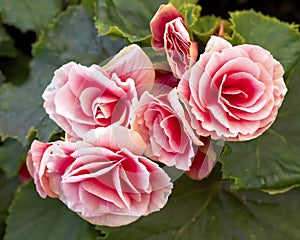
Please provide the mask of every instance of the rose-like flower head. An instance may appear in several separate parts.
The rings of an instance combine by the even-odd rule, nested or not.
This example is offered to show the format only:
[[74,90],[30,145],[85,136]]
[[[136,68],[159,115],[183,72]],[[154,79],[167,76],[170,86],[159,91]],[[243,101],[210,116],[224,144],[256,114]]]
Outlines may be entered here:
[[64,173],[66,169],[74,160],[70,155],[75,149],[75,145],[69,142],[59,141],[51,143],[45,143],[35,140],[32,144],[29,152],[27,158],[26,163],[28,170],[30,174],[34,179],[37,191],[41,197],[45,198],[48,196],[56,199],[61,192],[61,177]]
[[[112,226],[119,226],[131,223],[140,217],[159,210],[166,204],[168,197],[171,193],[172,185],[168,176],[157,164],[142,156],[134,153],[129,150],[133,150],[140,154],[144,149],[143,141],[139,135],[133,131],[123,127],[113,125],[106,128],[98,128],[89,132],[83,139],[91,144],[89,147],[77,145],[79,146],[71,155],[75,160],[66,171],[62,178],[62,189],[64,194],[59,198],[72,210],[78,213],[81,217],[94,224]],[[120,131],[124,139],[120,139]],[[113,133],[117,133],[116,137]]]
[[178,91],[181,98],[189,112],[191,117],[191,124],[198,134],[204,136],[210,136],[214,139],[222,139],[230,141],[248,140],[256,137],[262,134],[274,122],[279,108],[287,91],[283,78],[284,71],[282,65],[266,50],[259,46],[247,44],[232,47],[229,43],[225,44],[224,40],[218,37],[213,37],[208,44],[207,51],[200,56],[200,58],[191,69],[186,72],[178,86]]
[[198,44],[190,40],[189,34],[185,25],[182,18],[179,17],[171,21],[166,24],[164,36],[164,46],[167,57],[168,62],[175,77],[181,78],[184,73],[195,63],[198,56]]
[[36,188],[41,197],[57,197],[71,209],[88,221],[94,224],[112,226],[119,226],[131,223],[140,217],[161,209],[166,203],[173,187],[167,174],[155,163],[141,155],[145,149],[145,144],[138,132],[116,125],[112,125],[106,128],[100,127],[87,133],[84,137],[84,141],[70,142],[59,141],[51,143],[33,142],[27,158],[27,167],[36,184]]
[[180,78],[187,69],[194,64],[197,58],[198,54],[198,43],[191,41],[188,31],[183,18],[180,12],[170,3],[166,5],[161,5],[157,12],[153,18],[150,22],[150,26],[152,34],[152,46],[155,50],[159,51],[164,49],[165,53],[166,53],[168,62],[175,77]]
[[192,159],[195,154],[193,148],[193,142],[199,145],[203,144],[194,134],[186,119],[186,115],[178,99],[176,89],[174,89],[167,94],[156,97],[147,92],[143,94],[140,100],[135,107],[134,115],[131,126],[134,130],[140,133],[147,145],[145,155],[152,159],[163,163],[169,166],[174,166],[179,169],[184,170],[188,170],[191,164]]
[[62,67],[55,71],[53,79],[44,92],[42,96],[45,101],[44,106],[45,110],[54,121],[75,140],[81,138],[88,130],[98,127],[104,127],[114,123],[124,126],[128,125],[131,112],[131,107],[137,96],[136,89],[153,84],[155,75],[151,61],[141,49],[136,45],[130,45],[124,49],[111,60],[106,66],[102,67],[95,65],[87,67],[71,62],[62,66]]
[[151,43],[153,48],[157,50],[163,49],[165,45],[164,42],[164,36],[166,25],[169,22],[179,17],[180,18],[184,19],[183,18],[180,12],[170,3],[166,5],[162,4],[157,11],[150,22],[150,27],[152,34],[152,41]]

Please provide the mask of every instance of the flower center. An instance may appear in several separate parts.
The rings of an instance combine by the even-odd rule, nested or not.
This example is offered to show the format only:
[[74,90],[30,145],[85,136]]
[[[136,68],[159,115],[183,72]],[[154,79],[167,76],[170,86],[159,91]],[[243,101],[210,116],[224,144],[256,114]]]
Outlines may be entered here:
[[106,126],[110,124],[111,124],[111,119],[115,106],[115,102],[100,102],[99,99],[93,102],[92,109],[95,122],[101,126],[105,127]]

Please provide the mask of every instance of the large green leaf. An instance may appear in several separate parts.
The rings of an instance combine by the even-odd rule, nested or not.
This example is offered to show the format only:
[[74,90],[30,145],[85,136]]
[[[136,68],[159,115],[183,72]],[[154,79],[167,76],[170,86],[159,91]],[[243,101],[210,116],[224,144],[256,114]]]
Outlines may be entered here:
[[197,4],[198,1],[196,0],[169,0],[170,3],[178,9],[182,7],[184,5],[189,5],[189,4],[193,5]]
[[170,0],[169,3],[170,3],[176,8],[180,11],[185,20],[186,24],[190,27],[191,27],[195,24],[199,17],[202,9],[200,5],[197,4],[198,1],[196,0]]
[[2,21],[8,25],[12,25],[24,32],[29,31],[27,30],[39,31],[48,27],[51,22],[53,18],[60,10],[62,6],[62,0],[21,0],[23,1],[15,0],[1,0],[0,10],[2,17]]
[[236,193],[229,190],[227,182],[220,181],[212,175],[207,180],[200,182],[191,180],[184,177],[175,182],[174,190],[165,208],[158,212],[142,218],[136,222],[128,226],[117,228],[97,227],[101,232],[107,235],[102,239],[111,240],[125,240],[129,239],[142,240],[196,240],[203,239],[207,240],[250,239],[265,239],[280,240],[284,239],[295,240],[299,239],[300,233],[300,224],[298,220],[300,208],[300,204],[298,200],[300,196],[300,190],[293,190],[285,194],[280,194],[272,196],[262,192]]
[[22,186],[17,193],[9,209],[10,214],[7,219],[7,223],[6,234],[4,238],[6,240],[31,240],[35,239],[52,240],[92,240],[96,239],[96,233],[92,226],[78,216],[78,215],[71,211],[63,204],[59,200],[50,198],[44,199],[40,198],[36,192],[32,180],[27,184]]
[[94,17],[96,12],[95,7],[96,7],[95,5],[95,1],[93,0],[82,0],[81,3],[84,8],[91,18],[93,18]]
[[256,12],[252,10],[248,10],[246,11],[241,11],[235,12],[230,14],[231,16],[232,27],[233,31],[238,33],[239,35],[243,37],[246,43],[255,44],[259,45],[270,51],[276,59],[280,61],[283,65],[286,72],[286,77],[288,77],[291,71],[299,60],[300,58],[300,34],[298,30],[298,26],[282,22],[275,18],[268,17]]
[[125,2],[122,0],[97,0],[96,17],[96,26],[98,30],[100,35],[106,35],[121,36],[128,39],[131,43],[132,42],[142,41],[150,37],[150,33],[151,34],[149,25],[150,21],[161,4],[168,2],[165,0],[139,1],[140,0],[128,0]]
[[220,25],[222,19],[219,17],[217,17],[212,15],[210,16],[204,16],[199,18],[192,27],[191,29],[192,31],[195,35],[197,40],[202,43],[202,47],[204,47],[206,44],[211,35],[215,35]]
[[64,14],[61,14],[50,30],[44,34],[34,48],[34,58],[31,64],[31,73],[27,82],[17,87],[11,84],[3,84],[0,88],[0,132],[4,137],[9,136],[16,136],[24,140],[29,129],[35,127],[41,130],[39,138],[46,141],[55,126],[53,122],[49,120],[42,106],[43,102],[41,96],[46,86],[51,80],[54,70],[69,61],[75,61],[82,64],[88,65],[94,63],[98,63],[111,56],[121,49],[124,45],[124,41],[113,41],[106,37],[98,37],[92,20],[80,6],[70,7]]
[[185,23],[190,27],[193,27],[196,22],[197,22],[199,17],[200,17],[201,10],[202,10],[200,5],[195,4],[191,3],[182,2],[180,6],[177,7],[177,8],[181,13],[184,19],[185,19]]
[[300,60],[294,70],[288,83],[289,90],[282,106],[279,112],[278,118],[271,128],[271,129],[258,138],[247,142],[231,143],[227,143],[228,148],[222,158],[223,168],[223,177],[233,179],[234,187],[238,189],[261,189],[273,192],[284,191],[296,186],[300,186],[300,150],[299,146],[300,138],[300,126],[299,122],[300,116],[299,102],[300,82]]
[[9,206],[13,198],[16,189],[19,182],[18,178],[8,179],[0,170],[0,239],[3,239],[3,237],[5,230],[5,221],[8,214],[7,209]]
[[25,149],[22,144],[22,143],[17,140],[18,139],[9,138],[4,141],[4,142],[0,144],[0,169],[2,169],[5,173],[8,178],[15,176],[18,172],[20,166],[22,155],[24,156],[26,153]]

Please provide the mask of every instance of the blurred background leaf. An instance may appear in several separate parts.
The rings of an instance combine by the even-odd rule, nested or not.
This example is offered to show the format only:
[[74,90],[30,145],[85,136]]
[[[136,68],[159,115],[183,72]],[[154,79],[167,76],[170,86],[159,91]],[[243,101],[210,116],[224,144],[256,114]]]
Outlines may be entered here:
[[24,159],[27,153],[27,149],[23,147],[22,143],[16,139],[11,138],[7,138],[5,141],[0,144],[0,169],[5,173],[8,178],[11,178],[17,175],[18,172],[22,162],[24,162]]
[[7,215],[8,217],[8,213],[7,209],[11,203],[13,199],[15,191],[20,182],[19,181],[18,177],[8,179],[2,171],[0,169],[0,237],[2,238],[3,234],[4,236],[6,224],[5,223]]
[[58,128],[52,121],[47,120],[48,118],[42,106],[43,102],[41,96],[45,88],[50,82],[53,76],[53,71],[62,65],[70,61],[76,61],[82,64],[89,65],[93,63],[99,63],[118,52],[124,45],[124,40],[114,41],[105,36],[103,37],[98,37],[92,19],[89,17],[81,6],[69,7],[65,13],[61,14],[57,20],[53,23],[51,28],[40,37],[34,48],[33,59],[30,65],[31,69],[29,78],[23,85],[15,86],[10,83],[3,84],[0,88],[0,132],[4,138],[8,136],[15,136],[21,139],[23,142],[30,128],[35,127],[41,130],[38,137],[42,140],[47,141],[51,132]]
[[48,25],[52,22],[53,18],[60,10],[62,6],[62,0],[46,0],[48,1],[40,0],[21,0],[23,1],[15,0],[0,0],[0,11],[2,18],[2,22],[9,25],[12,25],[19,29],[23,32],[30,30],[35,31],[40,31],[48,27]]
[[6,233],[3,240],[33,240],[37,239],[50,240],[59,239],[68,240],[96,240],[96,232],[92,226],[84,220],[80,218],[77,214],[71,211],[62,203],[57,199],[50,199],[52,198],[42,199],[36,192],[35,187],[32,181],[20,187],[9,209],[10,216],[7,219],[7,226]]
[[150,1],[128,0],[125,2],[121,0],[97,0],[96,15],[96,26],[100,35],[110,35],[116,37],[122,37],[126,38],[130,42],[136,42],[141,41],[150,40],[150,28],[149,23],[152,18],[158,9],[160,5],[168,2],[165,0],[154,0]]

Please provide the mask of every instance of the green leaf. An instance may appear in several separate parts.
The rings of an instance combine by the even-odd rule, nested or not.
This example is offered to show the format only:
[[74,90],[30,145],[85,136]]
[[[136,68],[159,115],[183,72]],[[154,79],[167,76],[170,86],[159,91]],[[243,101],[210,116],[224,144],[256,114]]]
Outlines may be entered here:
[[45,88],[50,82],[53,76],[54,71],[63,64],[72,61],[87,65],[94,63],[99,63],[111,56],[121,49],[124,45],[123,40],[113,41],[107,37],[98,37],[93,22],[81,6],[72,6],[63,14],[61,14],[51,29],[40,38],[34,49],[34,57],[31,63],[31,72],[28,81],[19,86],[15,86],[9,83],[3,84],[0,88],[0,132],[4,137],[11,136],[18,136],[23,142],[29,129],[34,127],[40,131],[39,135],[41,141],[47,141],[51,132],[56,128],[54,123],[49,120],[42,106],[43,102],[41,96]]
[[8,214],[7,208],[8,208],[13,198],[15,190],[17,187],[19,183],[19,179],[18,178],[8,179],[0,170],[0,200],[1,198],[0,205],[0,239],[3,239],[4,234],[5,230],[5,221]]
[[[224,38],[228,41],[234,46],[242,44],[245,44],[246,42],[244,38],[237,32],[235,31],[231,31],[231,29],[226,28],[225,30],[225,34]],[[227,33],[229,32],[230,34]]]
[[54,67],[58,67],[63,64],[69,61],[75,61],[85,65],[96,64],[105,60],[118,52],[125,44],[123,40],[114,41],[107,37],[98,37],[97,31],[91,18],[87,14],[84,8],[80,6],[71,6],[65,13],[60,15],[49,31],[41,37],[39,41],[34,48],[35,61],[38,62],[54,65]]
[[[41,140],[46,140],[50,141],[53,140],[51,135],[55,135],[57,133],[62,132],[62,131],[56,123],[48,117],[46,115],[39,123],[37,127],[38,128],[33,130],[37,130],[37,138]],[[57,138],[56,140],[58,140]],[[27,136],[28,138],[28,135]]]
[[178,9],[180,9],[183,5],[187,5],[191,4],[193,5],[197,4],[198,1],[196,0],[170,0],[169,2],[175,7]]
[[31,30],[34,31],[40,31],[47,28],[51,22],[54,16],[60,11],[62,4],[62,0],[21,0],[23,1],[15,0],[2,0],[0,6],[0,10],[2,17],[2,22],[7,24],[12,25],[24,32]]
[[300,190],[294,190],[284,194],[280,194],[272,196],[262,192],[236,193],[229,190],[227,182],[220,181],[211,175],[207,180],[201,182],[188,179],[184,177],[175,182],[174,190],[166,206],[161,211],[142,218],[130,225],[118,228],[96,227],[107,236],[101,239],[112,240],[125,240],[129,239],[142,240],[193,240],[206,239],[210,240],[239,239],[265,239],[280,240],[284,239],[295,240],[299,239],[300,231],[299,215],[300,205],[299,200],[300,194]]
[[200,15],[201,11],[201,6],[199,5],[197,5],[198,0],[170,0],[169,3],[170,3],[176,8],[180,11],[185,20],[186,24],[190,27],[193,26],[198,19]]
[[[0,22],[0,56],[5,57],[15,57],[16,55],[16,50],[14,46],[14,43],[12,39],[6,32],[2,24]],[[1,9],[1,4],[0,7]]]
[[199,18],[196,22],[191,28],[192,31],[198,40],[200,40],[204,46],[205,46],[211,35],[216,34],[217,31],[220,25],[222,19],[219,17],[217,17],[212,15],[210,16],[204,16]]
[[123,0],[97,0],[96,15],[96,26],[100,35],[110,35],[114,36],[127,38],[131,42],[135,42],[149,40],[151,34],[149,25],[150,21],[158,9],[160,5],[167,2],[166,0],[141,1],[137,0],[127,0],[125,4]]
[[298,146],[299,148],[300,130],[300,126],[299,122],[300,116],[299,102],[300,84],[300,58],[297,65],[294,68],[291,75],[290,79],[288,79],[288,86],[287,84],[288,90],[287,95],[280,110],[279,114],[278,119],[272,127],[275,131],[279,134],[283,136],[289,141],[291,145]]
[[0,169],[2,169],[5,173],[8,178],[10,178],[14,176],[18,173],[22,158],[23,156],[23,159],[26,152],[21,142],[20,142],[16,139],[11,138],[7,138],[0,146]]
[[300,185],[300,160],[299,162],[300,150],[299,146],[300,138],[300,126],[299,122],[300,116],[299,101],[300,83],[300,60],[294,70],[288,83],[289,90],[278,115],[277,119],[271,129],[258,138],[251,141],[245,142],[229,143],[225,144],[229,147],[222,158],[223,168],[223,177],[233,179],[234,187],[237,189],[247,190],[252,189],[262,189],[273,193],[285,191]]
[[293,143],[291,143],[283,136],[271,129],[256,140],[239,143],[229,143],[227,144],[231,150],[229,155],[222,158],[223,166],[224,177],[234,179],[234,185],[237,189],[242,190],[260,189],[272,192],[279,192],[288,190],[292,187],[300,186],[300,160],[299,162],[300,151],[299,147]]
[[244,11],[235,12],[230,14],[231,18],[232,26],[233,31],[236,32],[245,39],[246,43],[255,44],[259,45],[266,49],[270,51],[276,59],[282,63],[286,72],[285,76],[288,77],[291,71],[299,60],[300,58],[300,34],[298,30],[298,26],[282,22],[275,18],[268,17],[256,12],[252,10]]
[[201,11],[201,7],[199,5],[191,4],[186,4],[182,6],[179,8],[185,20],[185,21],[189,27],[193,27],[196,23],[198,19],[200,16]]
[[85,9],[88,14],[91,18],[94,18],[96,10],[95,9],[95,1],[93,0],[82,0],[81,3],[82,1],[82,5]]
[[35,190],[34,184],[31,180],[28,184],[21,186],[14,199],[9,209],[10,214],[7,219],[7,223],[6,234],[4,238],[6,240],[31,240],[35,239],[52,240],[56,239],[71,240],[92,240],[96,239],[96,233],[92,226],[78,216],[78,215],[71,211],[62,203],[57,199],[53,199],[49,198],[45,199],[40,198]]

